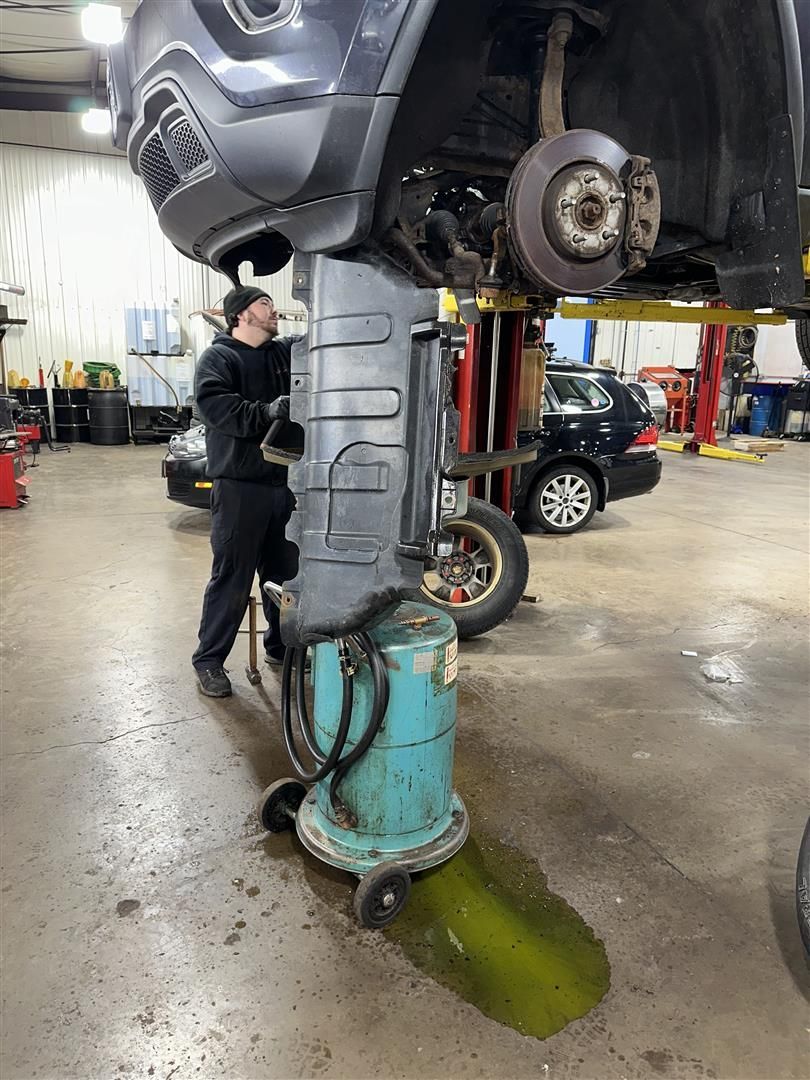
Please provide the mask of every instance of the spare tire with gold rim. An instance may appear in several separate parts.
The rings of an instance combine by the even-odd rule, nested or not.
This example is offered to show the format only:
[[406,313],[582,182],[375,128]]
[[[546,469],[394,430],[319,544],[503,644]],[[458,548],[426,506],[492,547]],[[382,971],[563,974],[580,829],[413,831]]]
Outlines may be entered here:
[[514,522],[497,507],[478,499],[469,498],[466,517],[445,523],[445,529],[452,534],[454,542],[451,554],[433,560],[426,568],[421,590],[408,593],[407,598],[422,603],[426,602],[449,613],[456,623],[460,639],[465,639],[484,634],[498,626],[512,614],[525,591],[529,570],[528,555],[523,537]]

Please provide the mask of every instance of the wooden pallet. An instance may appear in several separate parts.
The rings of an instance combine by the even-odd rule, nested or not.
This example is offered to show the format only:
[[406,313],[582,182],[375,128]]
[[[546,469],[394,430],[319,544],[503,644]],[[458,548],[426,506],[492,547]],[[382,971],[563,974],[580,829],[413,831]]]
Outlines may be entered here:
[[769,453],[783,450],[785,443],[774,439],[765,439],[749,438],[747,439],[733,439],[733,445],[736,450],[753,453]]

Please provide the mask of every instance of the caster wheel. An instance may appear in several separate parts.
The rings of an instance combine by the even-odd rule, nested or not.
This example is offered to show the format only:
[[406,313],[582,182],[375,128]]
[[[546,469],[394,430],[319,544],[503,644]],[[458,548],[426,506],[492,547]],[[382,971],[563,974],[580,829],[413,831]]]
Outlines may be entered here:
[[354,913],[361,924],[367,928],[376,929],[385,927],[403,910],[410,894],[411,884],[410,875],[402,865],[394,862],[386,862],[378,865],[363,877],[354,894],[353,903]]
[[293,820],[289,812],[296,813],[307,792],[305,785],[295,779],[283,778],[272,783],[263,793],[258,803],[258,815],[263,828],[274,833],[282,832],[290,828]]

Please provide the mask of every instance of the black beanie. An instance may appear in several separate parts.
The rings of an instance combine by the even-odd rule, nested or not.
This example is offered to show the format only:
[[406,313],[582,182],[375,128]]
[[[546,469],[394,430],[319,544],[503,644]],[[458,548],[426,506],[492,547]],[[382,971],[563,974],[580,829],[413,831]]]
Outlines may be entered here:
[[225,297],[223,303],[223,309],[227,326],[231,328],[236,325],[237,316],[255,301],[262,298],[272,299],[267,292],[257,287],[245,286],[240,286],[230,291]]

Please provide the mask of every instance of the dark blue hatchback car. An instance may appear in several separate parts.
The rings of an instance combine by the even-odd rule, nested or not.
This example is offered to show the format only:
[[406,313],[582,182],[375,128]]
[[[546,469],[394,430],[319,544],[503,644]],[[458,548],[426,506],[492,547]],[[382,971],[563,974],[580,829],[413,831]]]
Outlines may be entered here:
[[514,501],[517,518],[551,533],[568,534],[583,528],[598,510],[604,510],[607,502],[650,492],[660,480],[661,464],[657,454],[658,428],[652,409],[610,371],[568,360],[548,360],[544,390],[542,428],[518,432],[518,445],[539,442],[541,449],[536,462],[521,468]]

